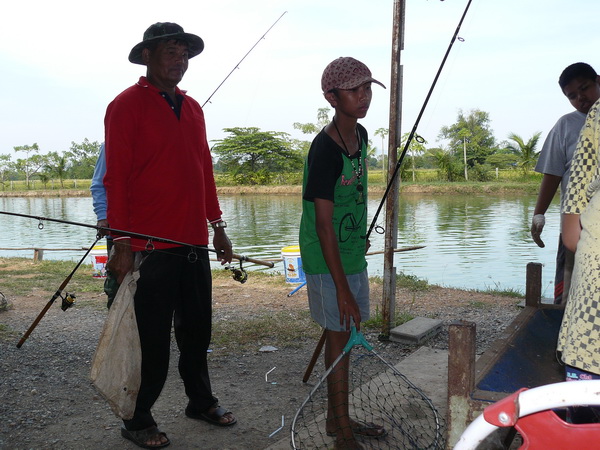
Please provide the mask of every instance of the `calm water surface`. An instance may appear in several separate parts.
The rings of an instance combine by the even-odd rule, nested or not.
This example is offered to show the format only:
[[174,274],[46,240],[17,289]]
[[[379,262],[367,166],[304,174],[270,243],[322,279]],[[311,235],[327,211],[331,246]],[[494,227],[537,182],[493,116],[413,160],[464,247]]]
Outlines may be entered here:
[[[536,198],[532,196],[467,196],[459,195],[437,196],[403,195],[399,202],[399,218],[398,247],[424,245],[424,249],[396,254],[395,263],[397,270],[444,286],[476,289],[497,288],[524,291],[527,262],[539,262],[543,264],[543,296],[552,296],[554,261],[559,230],[559,204],[555,201],[550,207],[543,236],[547,248],[541,249],[531,241],[529,230]],[[281,258],[281,247],[296,244],[301,211],[301,200],[296,196],[245,196],[222,196],[220,200],[224,215],[229,225],[228,232],[237,253],[261,259]],[[36,220],[0,215],[0,248],[79,248],[92,245],[95,235],[95,230],[45,221],[41,231]],[[0,210],[93,224],[97,223],[90,198],[0,198]],[[60,252],[45,252],[44,259],[79,260],[84,253],[80,251]],[[383,255],[368,256],[370,275],[383,275]],[[17,256],[32,257],[32,250],[0,250],[0,256]],[[371,251],[383,250],[383,236],[373,233]],[[369,202],[369,212],[374,215],[380,200],[379,196]],[[283,273],[282,263],[277,263],[274,270]],[[380,217],[383,223],[384,217],[383,211]]]

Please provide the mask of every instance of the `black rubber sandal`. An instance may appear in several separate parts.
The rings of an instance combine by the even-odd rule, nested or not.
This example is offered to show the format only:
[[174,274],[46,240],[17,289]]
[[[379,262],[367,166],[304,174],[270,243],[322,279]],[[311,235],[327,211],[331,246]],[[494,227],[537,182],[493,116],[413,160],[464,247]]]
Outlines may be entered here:
[[[160,431],[157,426],[153,426],[142,430],[131,431],[121,426],[121,433],[122,437],[131,441],[136,445],[142,448],[151,449],[158,448],[162,448],[170,445],[170,441],[165,433]],[[150,445],[146,442],[158,436],[164,436],[168,440],[165,442],[160,444],[154,445]]]
[[[218,426],[225,427],[231,426],[237,423],[237,419],[233,416],[232,412],[225,409],[220,406],[215,406],[217,407],[212,407],[208,410],[200,413],[194,412],[188,407],[185,412],[186,416],[193,419],[202,420],[214,425]],[[234,417],[232,421],[224,423],[220,420],[228,414],[231,414],[231,417]],[[214,410],[209,413],[209,411],[214,408]]]

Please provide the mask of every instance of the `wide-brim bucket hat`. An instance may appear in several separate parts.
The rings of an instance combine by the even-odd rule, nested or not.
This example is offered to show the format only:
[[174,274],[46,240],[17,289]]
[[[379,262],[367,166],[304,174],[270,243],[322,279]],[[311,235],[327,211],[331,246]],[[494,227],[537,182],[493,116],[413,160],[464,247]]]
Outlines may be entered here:
[[188,44],[188,58],[192,58],[202,52],[204,48],[204,42],[199,36],[189,33],[184,32],[183,28],[179,25],[175,23],[165,22],[159,22],[150,26],[144,33],[142,41],[133,47],[129,55],[129,61],[136,64],[146,65],[142,59],[142,50],[147,47],[150,42],[165,39],[171,40],[172,39],[183,41]]

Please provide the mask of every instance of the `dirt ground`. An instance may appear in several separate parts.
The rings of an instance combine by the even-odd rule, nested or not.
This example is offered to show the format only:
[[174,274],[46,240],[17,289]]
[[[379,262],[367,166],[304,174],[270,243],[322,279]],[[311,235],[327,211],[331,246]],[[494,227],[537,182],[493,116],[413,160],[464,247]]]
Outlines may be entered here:
[[[89,382],[90,364],[106,314],[104,294],[81,294],[77,302],[89,304],[62,312],[57,304],[52,307],[22,347],[17,349],[15,344],[49,299],[44,293],[24,297],[7,296],[12,307],[0,314],[0,322],[10,331],[0,334],[0,449],[132,449],[137,447],[120,436],[120,422]],[[176,369],[177,351],[174,343],[169,375],[166,385],[153,411],[160,428],[168,434],[173,449],[264,449],[282,440],[289,442],[289,426],[296,411],[323,369],[320,359],[308,383],[304,384],[302,378],[316,344],[315,340],[307,339],[292,347],[279,347],[276,341],[258,343],[253,351],[225,356],[215,349],[209,356],[212,386],[222,405],[234,413],[238,421],[233,427],[221,428],[185,417],[184,411],[187,401]],[[397,310],[442,319],[446,324],[459,319],[475,321],[478,328],[478,350],[482,352],[518,312],[516,299],[435,287],[423,292],[398,292]],[[216,281],[214,288],[215,321],[227,316],[245,317],[250,314],[307,308],[306,291],[302,289],[292,297],[287,297],[290,286],[275,287],[257,282],[251,278],[243,285],[230,281]],[[365,334],[378,352],[394,365],[417,348],[377,340],[377,333]],[[443,348],[448,344],[445,330],[425,345]],[[372,286],[373,310],[381,297],[380,286]],[[276,351],[259,351],[266,345],[277,347]]]

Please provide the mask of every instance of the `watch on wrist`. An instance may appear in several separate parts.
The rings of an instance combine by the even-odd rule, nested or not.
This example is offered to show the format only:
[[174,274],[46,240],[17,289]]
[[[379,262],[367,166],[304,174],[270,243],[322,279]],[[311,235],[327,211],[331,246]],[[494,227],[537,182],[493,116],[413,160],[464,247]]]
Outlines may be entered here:
[[212,229],[221,228],[225,228],[227,227],[227,223],[224,221],[222,220],[217,222],[211,223],[211,226],[214,228]]

